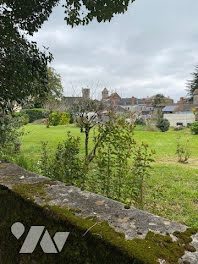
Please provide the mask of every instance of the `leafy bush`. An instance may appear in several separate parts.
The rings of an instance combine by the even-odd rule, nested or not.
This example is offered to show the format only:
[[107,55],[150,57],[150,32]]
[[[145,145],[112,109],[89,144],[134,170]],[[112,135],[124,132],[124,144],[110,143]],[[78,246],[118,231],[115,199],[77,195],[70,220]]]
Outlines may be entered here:
[[26,113],[20,112],[18,112],[13,115],[16,117],[20,117],[21,119],[22,124],[25,125],[29,123],[29,117]]
[[52,112],[49,116],[49,125],[53,126],[57,126],[59,124],[60,120],[60,116],[59,112]]
[[178,162],[185,163],[187,163],[189,158],[191,154],[191,152],[189,146],[189,139],[186,140],[186,142],[181,142],[181,138],[179,136],[177,143],[176,153],[178,157]]
[[198,133],[198,121],[197,121],[193,123],[192,123],[190,127],[192,133],[197,135]]
[[33,109],[25,109],[21,110],[22,115],[23,114],[27,114],[29,118],[29,122],[31,123],[36,120],[48,117],[48,116],[50,112],[48,110],[44,109],[35,108]]
[[132,159],[131,174],[129,178],[129,182],[128,186],[130,186],[131,191],[129,192],[130,196],[129,194],[130,199],[129,204],[133,204],[137,207],[143,209],[144,205],[144,191],[145,179],[149,177],[150,173],[151,165],[152,162],[154,162],[153,155],[155,152],[151,150],[150,152],[149,147],[149,146],[143,142],[139,145],[135,144],[133,150]]
[[60,113],[60,118],[59,125],[65,125],[69,124],[70,118],[70,113],[66,112],[64,113]]
[[2,117],[0,117],[0,147],[3,152],[8,154],[12,154],[20,151],[20,137],[23,133],[23,131],[18,129],[23,125],[23,121],[21,117],[19,116],[14,116],[14,117],[10,115],[6,115]]
[[54,126],[61,125],[65,125],[69,124],[70,118],[70,113],[66,112],[65,113],[57,112],[52,112],[49,116],[49,125]]
[[133,127],[127,122],[123,119],[115,118],[110,117],[110,120],[103,126],[99,126],[99,132],[101,139],[97,152],[96,159],[98,179],[97,180],[100,186],[98,186],[102,194],[107,196],[107,197],[120,200],[123,192],[124,191],[123,186],[124,182],[127,177],[128,171],[128,163],[131,153],[133,145],[133,141],[132,137],[133,133]]
[[69,131],[68,133],[68,137],[63,143],[59,143],[58,146],[54,155],[49,155],[50,151],[47,148],[47,144],[46,142],[42,142],[42,156],[40,161],[40,165],[41,173],[46,176],[60,180],[69,184],[73,184],[80,185],[80,183],[82,176],[83,168],[82,163],[79,157],[79,155],[80,137],[76,138],[71,135]]
[[156,125],[157,128],[160,129],[161,132],[164,132],[169,130],[170,124],[168,120],[167,119],[159,118]]
[[142,118],[138,118],[140,119],[136,119],[135,124],[136,125],[146,125],[146,123],[144,119]]
[[[149,169],[151,168],[150,164],[154,161],[152,157],[153,156],[153,152],[149,150],[148,145],[143,143],[139,146],[133,139],[133,127],[129,124],[121,119],[122,120],[116,120],[114,119],[112,123],[111,119],[105,126],[99,127],[99,133],[101,133],[102,139],[99,145],[96,156],[96,164],[94,175],[94,183],[91,187],[91,191],[98,192],[110,198],[126,203],[127,207],[133,204],[143,209],[144,201],[143,202],[144,195],[144,179],[149,176]],[[130,166],[131,158],[133,162]],[[88,188],[90,187],[87,183]]]

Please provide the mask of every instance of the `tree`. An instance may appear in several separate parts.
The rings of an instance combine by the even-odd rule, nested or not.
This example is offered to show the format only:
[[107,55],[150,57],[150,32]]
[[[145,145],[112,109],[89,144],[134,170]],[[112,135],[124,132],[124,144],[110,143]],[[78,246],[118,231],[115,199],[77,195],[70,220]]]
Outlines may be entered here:
[[[32,97],[45,94],[48,90],[47,83],[47,64],[52,58],[51,54],[46,54],[46,52],[40,52],[35,42],[31,42],[27,40],[26,36],[31,35],[39,29],[48,18],[52,11],[53,7],[57,5],[61,0],[28,0],[28,5],[26,0],[2,0],[0,6],[0,84],[0,106],[4,112],[12,110],[14,101],[21,103],[30,96]],[[84,0],[67,0],[64,6],[65,10],[65,20],[68,25],[73,26],[89,24],[95,17],[99,23],[100,22],[110,21],[114,15],[126,12],[130,3],[135,1],[133,0],[107,0],[99,1],[94,0],[90,1]],[[37,81],[41,84],[35,87],[33,82]]]
[[[42,107],[45,105],[58,105],[63,95],[63,87],[61,81],[61,76],[57,73],[56,72],[54,68],[50,67],[48,67],[47,70],[48,83],[46,84],[47,86],[47,92],[40,95],[40,94],[35,97],[31,100],[34,105],[34,107]],[[37,81],[34,85],[36,86],[38,85],[39,87],[40,83]]]
[[85,0],[71,0],[66,2],[65,6],[64,4],[66,17],[65,18],[67,24],[72,26],[85,25],[89,24],[95,17],[99,23],[102,22],[109,21],[109,23],[114,16],[114,15],[124,13],[128,10],[128,5],[136,0],[104,0],[100,1],[96,0],[89,1]]
[[[0,6],[0,25],[1,23],[0,32],[0,106],[4,113],[10,111],[12,111],[14,102],[21,103],[28,97],[47,92],[46,82],[47,84],[47,72],[46,65],[52,58],[51,54],[47,54],[46,51],[41,53],[34,42],[30,42],[25,38],[25,34],[30,35],[40,27],[44,20],[42,15],[47,16],[51,11],[46,2],[41,0],[38,4],[31,0],[26,5],[23,0],[17,1],[2,0]],[[41,85],[34,88],[33,84],[34,81],[38,81]]]
[[193,94],[196,89],[198,89],[198,64],[195,68],[194,74],[193,72],[192,75],[193,76],[192,80],[188,80],[187,83],[187,87],[188,95],[190,96],[190,100],[194,99],[193,98]]
[[101,189],[102,193],[109,197],[120,200],[123,189],[124,183],[128,176],[129,167],[128,166],[132,151],[134,141],[132,137],[134,128],[124,117],[116,116],[115,112],[109,112],[109,121],[107,121],[105,125],[99,125],[98,132],[100,136],[100,140],[99,145],[97,150],[96,159],[99,176],[99,181],[101,184]]
[[155,107],[164,103],[165,99],[165,96],[162,94],[159,94],[155,95],[152,105],[154,106],[152,107]]
[[72,108],[72,112],[76,118],[77,123],[80,128],[81,132],[85,132],[85,161],[87,164],[92,161],[95,155],[99,142],[99,138],[97,139],[93,148],[89,153],[89,146],[90,132],[95,126],[97,124],[98,112],[100,109],[100,104],[99,104],[95,101],[91,99],[83,99],[78,102],[79,103],[74,104]]

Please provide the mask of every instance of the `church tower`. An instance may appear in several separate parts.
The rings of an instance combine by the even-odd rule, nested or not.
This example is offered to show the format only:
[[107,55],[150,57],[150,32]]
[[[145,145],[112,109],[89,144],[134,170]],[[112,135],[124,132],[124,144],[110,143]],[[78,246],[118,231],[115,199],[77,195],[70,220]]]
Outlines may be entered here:
[[108,88],[104,88],[104,90],[102,92],[102,100],[104,100],[108,98],[109,94],[108,90],[106,89]]

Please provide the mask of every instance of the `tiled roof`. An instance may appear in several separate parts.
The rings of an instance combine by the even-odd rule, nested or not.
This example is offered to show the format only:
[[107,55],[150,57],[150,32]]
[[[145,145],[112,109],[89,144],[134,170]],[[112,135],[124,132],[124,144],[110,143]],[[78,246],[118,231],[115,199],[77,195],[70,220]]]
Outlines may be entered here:
[[198,106],[198,105],[190,104],[182,104],[178,105],[178,107],[173,111],[176,112],[181,112],[192,111],[193,108],[197,108]]
[[120,105],[131,105],[132,103],[132,99],[130,98],[123,98],[117,103]]
[[165,106],[162,110],[162,112],[172,112],[179,106],[176,105],[174,106]]

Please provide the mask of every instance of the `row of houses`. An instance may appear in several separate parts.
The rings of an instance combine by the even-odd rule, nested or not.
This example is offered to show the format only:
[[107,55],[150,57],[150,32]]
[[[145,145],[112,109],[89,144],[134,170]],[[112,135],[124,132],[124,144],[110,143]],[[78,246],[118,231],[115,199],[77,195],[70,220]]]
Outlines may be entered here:
[[[188,126],[195,121],[195,116],[194,112],[198,111],[198,89],[194,91],[193,101],[191,102],[186,98],[181,97],[177,103],[174,103],[174,100],[169,97],[164,97],[160,98],[161,95],[155,95],[150,97],[142,98],[137,98],[133,96],[126,98],[122,98],[119,94],[115,92],[110,94],[106,87],[102,92],[102,100],[94,100],[103,105],[103,109],[100,113],[101,117],[107,115],[109,109],[114,109],[114,111],[120,114],[134,113],[138,113],[138,117],[139,116],[146,118],[151,118],[156,109],[162,110],[164,118],[168,119],[171,126],[178,126],[176,125]],[[90,89],[82,89],[82,97],[63,97],[63,103],[67,108],[72,106],[75,102],[80,104],[82,101],[90,99]]]
[[179,125],[184,126],[188,126],[195,121],[196,117],[195,112],[198,112],[198,89],[194,91],[193,99],[192,103],[186,98],[181,97],[179,101],[176,103],[169,97],[164,97],[160,101],[160,95],[153,96],[144,98],[136,98],[132,96],[131,98],[122,98],[116,93],[109,94],[108,90],[105,88],[102,92],[102,101],[107,105],[111,105],[116,109],[121,108],[125,111],[135,112],[146,118],[151,117],[156,109],[161,109],[165,119],[169,120],[171,126],[177,126]]

